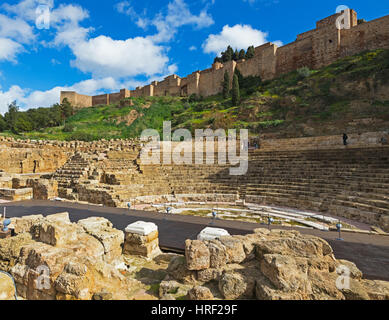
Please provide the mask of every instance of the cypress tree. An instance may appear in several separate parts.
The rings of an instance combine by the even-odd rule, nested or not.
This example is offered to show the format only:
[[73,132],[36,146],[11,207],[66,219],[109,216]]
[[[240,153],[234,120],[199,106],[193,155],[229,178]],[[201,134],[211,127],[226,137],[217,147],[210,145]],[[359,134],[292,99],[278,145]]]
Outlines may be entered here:
[[250,59],[254,57],[255,53],[255,51],[254,46],[250,46],[247,50],[246,57],[248,59]]
[[238,77],[235,73],[233,77],[232,95],[232,104],[235,106],[239,104],[240,100],[240,95],[239,82]]
[[215,57],[214,62],[214,63],[219,62],[221,62],[219,63],[223,62],[221,57],[217,57],[219,56]]
[[233,58],[234,62],[235,61],[239,60],[239,53],[237,49],[234,51]]
[[244,49],[241,49],[239,53],[239,60],[244,59],[246,58],[246,54]]
[[234,73],[238,78],[240,88],[241,87],[242,87],[243,82],[244,78],[239,69],[236,67],[234,71]]
[[228,72],[227,70],[224,74],[223,87],[223,98],[226,99],[227,99],[229,95],[230,81],[230,77]]
[[223,58],[223,62],[227,62],[232,60],[233,58],[234,52],[231,46],[228,46],[226,51],[224,53]]

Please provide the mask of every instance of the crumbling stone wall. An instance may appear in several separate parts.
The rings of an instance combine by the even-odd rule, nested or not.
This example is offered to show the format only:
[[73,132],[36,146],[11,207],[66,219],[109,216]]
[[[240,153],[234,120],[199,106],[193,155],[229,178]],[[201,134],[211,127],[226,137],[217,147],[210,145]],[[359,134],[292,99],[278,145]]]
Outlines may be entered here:
[[8,272],[15,278],[18,296],[31,300],[89,300],[103,291],[111,294],[114,299],[127,299],[127,295],[139,283],[135,280],[129,279],[121,274],[117,266],[123,264],[122,247],[124,240],[124,232],[114,229],[109,221],[103,218],[91,218],[80,220],[77,224],[70,222],[68,212],[44,217],[40,215],[20,218],[13,218],[11,226],[14,230],[15,236],[7,239],[0,240],[0,270]]
[[9,173],[47,173],[55,171],[58,168],[65,163],[67,157],[64,153],[59,150],[35,150],[29,149],[25,150],[17,149],[9,149],[7,150],[2,150],[0,157],[0,169],[1,169]]
[[[169,267],[171,277],[183,283],[190,283],[196,286],[194,290],[199,291],[198,285],[213,288],[212,284],[217,284],[218,291],[222,298],[231,300],[240,299],[279,300],[364,300],[377,299],[384,300],[389,299],[389,282],[365,280],[362,273],[353,262],[342,260],[337,260],[330,245],[322,239],[311,235],[303,235],[296,231],[256,229],[254,234],[243,236],[226,236],[210,241],[187,240],[185,244],[185,260],[174,260]],[[347,286],[340,285],[344,278],[340,278],[347,273]]]

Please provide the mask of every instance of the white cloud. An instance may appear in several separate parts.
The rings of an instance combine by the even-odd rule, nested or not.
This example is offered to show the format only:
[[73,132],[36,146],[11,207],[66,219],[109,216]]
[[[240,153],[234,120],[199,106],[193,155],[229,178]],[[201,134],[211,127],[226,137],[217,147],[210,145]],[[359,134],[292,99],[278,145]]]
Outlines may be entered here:
[[59,7],[51,11],[50,18],[50,23],[53,24],[51,23],[58,25],[65,23],[69,23],[75,25],[89,17],[89,12],[78,5],[72,5],[74,4],[66,5],[61,4]]
[[5,2],[2,6],[7,12],[15,15],[27,21],[35,21],[36,17],[36,9],[39,4],[45,4],[52,8],[55,1],[51,0],[23,0],[13,5],[6,3]]
[[95,76],[101,77],[111,75],[117,78],[140,75],[139,74],[151,75],[162,73],[167,66],[169,60],[164,51],[163,47],[154,44],[150,39],[140,37],[124,40],[114,40],[105,36],[101,36],[76,44],[72,49],[76,57],[73,65],[85,72],[90,72]]
[[[158,32],[152,36],[130,38],[123,40],[117,40],[103,35],[93,38],[89,38],[90,29],[79,26],[79,22],[89,16],[79,8],[73,8],[67,11],[67,16],[73,18],[60,22],[57,26],[58,32],[54,42],[57,45],[64,44],[69,46],[76,57],[71,64],[84,72],[91,72],[93,77],[105,77],[110,76],[117,78],[133,77],[139,75],[158,76],[167,72],[177,71],[177,65],[169,65],[169,59],[166,52],[168,48],[159,44],[161,42],[166,42],[172,39],[178,28],[184,25],[193,25],[198,28],[208,26],[214,23],[212,19],[204,9],[199,15],[193,15],[184,0],[174,0],[168,4],[166,16],[161,13],[150,21],[136,14],[128,1],[119,2],[115,7],[119,12],[129,15],[133,15],[137,20],[137,24],[145,28],[149,25],[154,25]],[[65,7],[57,9],[65,13]]]
[[0,14],[0,37],[10,38],[18,42],[23,43],[28,43],[34,40],[35,36],[33,33],[32,27],[23,20],[19,18],[12,19],[4,15]]
[[173,38],[176,33],[178,28],[185,25],[193,25],[197,28],[203,28],[208,27],[214,24],[214,20],[208,13],[206,9],[204,9],[197,15],[193,15],[190,11],[187,4],[182,0],[174,0],[168,4],[167,15],[159,14],[149,23],[156,27],[158,33],[151,37],[154,41],[159,42],[164,42],[169,41]]
[[23,51],[23,46],[18,43],[10,39],[6,38],[0,38],[0,61],[4,61],[3,60],[7,61],[16,62],[15,58],[18,53],[22,51]]
[[131,5],[129,1],[123,1],[114,5],[114,8],[120,13],[130,16],[137,16],[137,14],[133,7]]
[[91,72],[96,76],[104,76],[111,75],[117,78],[123,77],[134,76],[141,74],[151,75],[163,72],[169,60],[164,51],[163,47],[156,45],[149,39],[140,37],[124,40],[114,40],[108,37],[101,36],[87,40],[71,48],[77,59],[73,63],[76,67],[85,72]]
[[8,91],[4,92],[0,90],[0,114],[4,114],[8,109],[8,105],[13,102],[11,101],[19,100],[25,96],[26,92],[18,86],[12,86]]
[[146,12],[139,14],[136,11],[131,5],[129,1],[123,1],[116,4],[115,9],[119,12],[132,17],[138,27],[145,29],[150,26],[154,26],[157,30],[157,34],[150,36],[151,39],[156,42],[166,42],[171,40],[175,35],[179,27],[186,25],[192,25],[196,28],[203,28],[214,24],[214,20],[208,13],[206,9],[204,9],[197,15],[193,14],[184,0],[173,0],[168,3],[166,14],[162,12],[158,13],[153,19],[146,17]]
[[204,43],[203,48],[205,53],[214,53],[219,54],[226,49],[228,45],[229,45],[235,49],[247,49],[250,45],[258,46],[263,44],[267,42],[268,33],[253,28],[249,25],[242,25],[238,24],[230,28],[230,25],[225,25],[222,30],[219,34],[210,34]]
[[[172,40],[180,27],[184,25],[191,25],[196,28],[203,28],[215,23],[205,8],[197,15],[192,13],[184,0],[171,0],[167,7],[165,12],[161,12],[150,20],[144,11],[141,15],[135,15],[137,25],[145,29],[151,26],[155,27],[157,31],[149,36],[120,39],[114,39],[105,35],[90,36],[95,29],[81,25],[89,16],[89,12],[78,5],[68,5],[62,4],[55,8],[53,0],[45,0],[51,10],[50,21],[50,30],[54,37],[39,43],[53,47],[68,46],[74,55],[71,65],[86,73],[90,73],[93,78],[68,86],[58,86],[45,91],[34,91],[14,85],[6,91],[0,89],[0,112],[4,113],[12,101],[16,100],[22,108],[41,107],[47,107],[59,101],[60,91],[76,91],[80,93],[92,95],[107,92],[116,91],[121,88],[131,88],[148,83],[152,80],[177,72],[178,68],[176,64],[170,62],[167,54],[169,47],[160,43]],[[37,4],[41,4],[44,0],[23,0],[16,4],[4,4],[0,7],[5,9],[8,15],[14,15],[13,20],[21,23],[8,28],[4,33],[7,37],[0,37],[0,60],[15,61],[16,54],[23,50],[23,46],[16,42],[26,43],[34,38],[31,26],[35,24]],[[124,1],[116,6],[118,11],[129,15],[135,12],[128,2]],[[143,74],[148,78],[145,82],[136,81],[135,77]],[[15,41],[7,38],[13,36]],[[52,59],[52,64],[57,62]]]
[[56,65],[60,65],[61,63],[61,62],[54,58],[53,58],[50,60],[51,64],[55,66]]
[[191,51],[193,51],[197,50],[197,47],[196,46],[192,46],[188,49]]
[[282,41],[278,40],[276,41],[275,41],[272,43],[279,47],[283,46],[284,45]]
[[23,20],[19,18],[12,19],[0,13],[0,61],[7,61],[16,62],[16,55],[25,50],[21,44],[22,43],[29,43],[35,40],[35,36],[32,27]]

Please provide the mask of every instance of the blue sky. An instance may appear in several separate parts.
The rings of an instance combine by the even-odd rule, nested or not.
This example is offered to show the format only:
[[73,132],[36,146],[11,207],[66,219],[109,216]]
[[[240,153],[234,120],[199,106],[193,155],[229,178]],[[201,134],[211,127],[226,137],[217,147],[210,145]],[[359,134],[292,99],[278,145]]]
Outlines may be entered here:
[[[229,44],[240,49],[270,41],[281,45],[294,41],[297,34],[314,28],[316,21],[335,13],[338,5],[345,5],[357,11],[359,18],[370,20],[389,14],[389,1],[363,1],[359,0],[343,2],[330,0],[322,1],[303,0],[299,1],[281,0],[129,0],[117,0],[93,1],[87,0],[69,1],[39,0],[23,0],[17,1],[5,0],[0,3],[0,113],[4,113],[9,103],[15,99],[22,108],[46,107],[58,102],[60,90],[74,90],[86,94],[113,92],[125,87],[129,89],[163,78],[173,72],[183,77],[192,72],[210,67],[215,56]],[[41,20],[36,18],[47,13],[51,21],[47,29],[39,28]]]

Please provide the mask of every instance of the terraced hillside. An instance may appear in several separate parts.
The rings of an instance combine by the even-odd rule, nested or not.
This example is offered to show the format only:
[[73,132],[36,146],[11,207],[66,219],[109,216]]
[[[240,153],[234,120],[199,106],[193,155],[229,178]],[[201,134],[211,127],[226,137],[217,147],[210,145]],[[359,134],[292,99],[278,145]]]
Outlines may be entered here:
[[205,98],[193,96],[189,97],[165,97],[129,98],[115,105],[103,105],[84,109],[67,119],[65,125],[36,131],[20,133],[19,137],[39,139],[74,140],[91,140],[139,137],[143,129],[150,128],[162,131],[162,121],[172,120],[173,128],[186,128],[193,131],[197,128],[248,128],[251,135],[276,138],[331,135],[345,132],[358,133],[376,130],[387,130],[389,126],[389,50],[376,50],[345,58],[327,67],[317,70],[303,68],[271,81],[262,82],[257,78],[240,78],[240,91],[242,99],[239,105],[233,106],[230,98],[216,96]]

